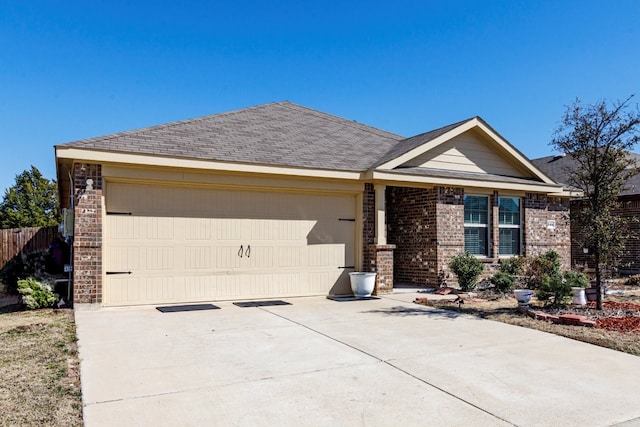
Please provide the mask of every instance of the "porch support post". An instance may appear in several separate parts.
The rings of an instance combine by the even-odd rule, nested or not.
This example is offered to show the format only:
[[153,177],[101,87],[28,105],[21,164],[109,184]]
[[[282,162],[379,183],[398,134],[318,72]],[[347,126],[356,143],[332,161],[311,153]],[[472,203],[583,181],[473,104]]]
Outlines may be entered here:
[[386,185],[377,184],[374,186],[375,192],[375,204],[376,208],[375,223],[375,243],[379,245],[387,245],[386,232],[386,202],[385,195]]

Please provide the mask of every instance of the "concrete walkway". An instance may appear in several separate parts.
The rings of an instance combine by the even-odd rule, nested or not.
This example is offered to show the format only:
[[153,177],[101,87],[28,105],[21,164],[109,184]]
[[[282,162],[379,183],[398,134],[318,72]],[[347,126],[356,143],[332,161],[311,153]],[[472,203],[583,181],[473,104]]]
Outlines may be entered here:
[[337,302],[321,298],[286,299],[293,305],[243,309],[228,302],[216,303],[222,310],[162,313],[151,307],[108,309],[77,308],[76,317],[80,353],[85,425],[91,427],[120,425],[135,426],[420,426],[585,426],[640,425],[640,358],[536,331],[449,313],[410,303],[417,294],[393,295],[376,300]]

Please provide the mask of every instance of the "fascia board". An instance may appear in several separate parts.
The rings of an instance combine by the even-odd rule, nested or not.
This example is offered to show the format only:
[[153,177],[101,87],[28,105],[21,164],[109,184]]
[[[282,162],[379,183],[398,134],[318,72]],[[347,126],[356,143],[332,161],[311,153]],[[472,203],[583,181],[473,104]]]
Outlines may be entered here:
[[486,181],[471,179],[455,179],[449,178],[406,175],[395,173],[387,173],[383,171],[370,171],[366,176],[367,180],[382,181],[395,184],[400,184],[432,186],[436,185],[471,188],[480,188],[502,190],[507,190],[544,193],[565,194],[563,198],[569,195],[562,191],[562,186],[552,184],[550,185],[542,183],[529,184],[506,182]]
[[361,172],[327,170],[265,165],[204,160],[177,158],[113,152],[58,147],[56,152],[57,159],[70,159],[75,161],[98,162],[117,163],[138,165],[183,168],[217,171],[281,175],[354,180],[361,180]]

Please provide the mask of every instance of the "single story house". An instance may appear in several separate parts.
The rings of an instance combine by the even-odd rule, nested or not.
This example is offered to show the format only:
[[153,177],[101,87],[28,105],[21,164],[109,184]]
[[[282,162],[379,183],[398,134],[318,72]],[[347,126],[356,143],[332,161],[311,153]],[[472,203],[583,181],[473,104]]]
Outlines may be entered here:
[[[621,273],[636,274],[640,272],[640,223],[637,219],[640,215],[640,175],[635,175],[628,180],[619,195],[620,207],[614,213],[628,219],[628,236],[625,240],[625,247],[619,261],[618,267]],[[577,167],[577,162],[569,155],[562,154],[535,159],[531,161],[549,177],[553,178],[556,182],[564,184],[567,190],[570,190],[567,186],[569,171]],[[583,248],[581,236],[583,228],[579,221],[573,220],[571,224],[571,236],[572,240],[571,255],[571,265],[575,268],[583,268],[589,270],[594,268],[593,256],[589,252],[588,248]],[[640,154],[628,153],[631,159],[640,165]],[[573,199],[570,204],[570,209],[579,209],[579,199]]]
[[555,248],[568,266],[570,254],[567,193],[478,116],[408,138],[287,102],[278,102],[230,112],[62,144],[55,147],[61,205],[73,213],[74,302],[115,306],[350,293],[348,272],[376,271],[376,292],[390,292],[394,285],[435,287],[451,277],[447,265],[452,256],[466,249],[489,264],[517,254],[534,255]]

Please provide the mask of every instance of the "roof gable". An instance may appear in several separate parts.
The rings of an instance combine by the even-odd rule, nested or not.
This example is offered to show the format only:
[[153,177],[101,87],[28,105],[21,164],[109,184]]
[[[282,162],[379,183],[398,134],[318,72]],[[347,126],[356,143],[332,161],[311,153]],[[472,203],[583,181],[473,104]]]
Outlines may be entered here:
[[459,135],[404,163],[401,167],[417,167],[442,170],[455,170],[463,172],[473,172],[524,178],[534,178],[533,174],[507,158],[496,149],[495,145],[490,143],[479,133],[472,129]]
[[[442,170],[477,173],[522,178],[553,184],[554,182],[536,167],[521,153],[513,146],[503,138],[479,117],[467,120],[401,141],[385,156],[385,161],[378,162],[377,169],[382,170],[409,168],[422,168],[432,170]],[[388,155],[393,152],[393,157]]]

